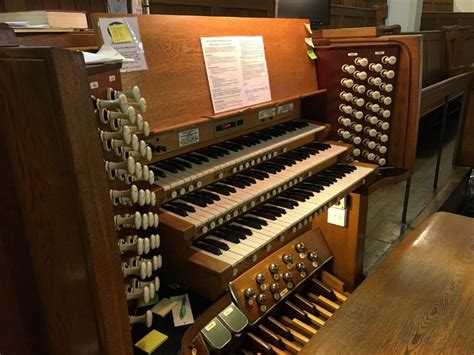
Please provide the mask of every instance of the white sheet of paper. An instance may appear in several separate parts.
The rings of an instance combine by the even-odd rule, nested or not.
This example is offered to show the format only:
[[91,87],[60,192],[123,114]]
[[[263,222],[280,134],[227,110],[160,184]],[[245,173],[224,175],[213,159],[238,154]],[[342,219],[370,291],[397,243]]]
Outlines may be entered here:
[[257,104],[271,100],[270,86],[263,40],[262,36],[239,36],[235,37],[201,37],[201,42],[206,68],[213,106],[215,114],[221,112]]
[[104,44],[97,53],[82,52],[86,64],[91,64],[104,63],[120,61],[127,63],[133,62],[133,60],[124,57],[119,53],[112,47]]
[[[140,35],[137,17],[127,17],[123,18],[99,18],[99,25],[104,43],[104,45],[113,47],[116,51],[129,60],[128,62],[124,62],[121,69],[122,72],[127,72],[147,70],[148,68],[144,52],[143,44],[141,40]],[[111,36],[108,30],[108,26],[116,24],[126,24],[132,38],[132,42],[122,43],[113,43]]]
[[194,321],[193,315],[190,303],[188,294],[185,295],[186,299],[186,315],[182,318],[180,318],[180,310],[182,305],[183,295],[172,297],[171,296],[169,300],[177,302],[177,304],[172,310],[173,320],[175,327],[192,324]]

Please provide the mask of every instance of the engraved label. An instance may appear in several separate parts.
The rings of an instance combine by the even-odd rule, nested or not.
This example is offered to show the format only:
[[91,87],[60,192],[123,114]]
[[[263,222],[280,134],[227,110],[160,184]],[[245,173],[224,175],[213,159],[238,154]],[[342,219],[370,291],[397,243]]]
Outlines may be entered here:
[[181,147],[200,142],[199,141],[199,129],[197,128],[193,128],[179,133],[179,146]]

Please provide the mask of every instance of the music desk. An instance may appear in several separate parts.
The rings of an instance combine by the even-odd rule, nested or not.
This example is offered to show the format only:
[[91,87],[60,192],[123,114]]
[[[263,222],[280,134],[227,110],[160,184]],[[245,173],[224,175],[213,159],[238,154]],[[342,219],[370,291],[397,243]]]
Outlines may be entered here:
[[422,354],[474,354],[474,219],[447,213],[435,213],[405,238],[386,259],[374,274],[367,278],[340,309],[305,347],[303,353],[310,354],[396,354],[416,352]]

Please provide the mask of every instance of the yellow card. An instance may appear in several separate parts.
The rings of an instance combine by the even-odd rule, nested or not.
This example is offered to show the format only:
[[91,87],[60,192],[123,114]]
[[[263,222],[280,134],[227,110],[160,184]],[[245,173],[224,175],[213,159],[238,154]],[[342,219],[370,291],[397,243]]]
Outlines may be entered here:
[[132,37],[129,28],[127,24],[114,24],[107,27],[110,33],[113,43],[123,43],[130,42],[132,41]]
[[142,350],[148,354],[150,354],[154,351],[169,338],[169,337],[162,333],[155,330],[151,330],[146,336],[141,339],[136,343],[135,344],[136,347]]
[[317,56],[313,49],[311,48],[312,49],[308,49],[307,52],[308,57],[312,60],[316,60],[317,58]]

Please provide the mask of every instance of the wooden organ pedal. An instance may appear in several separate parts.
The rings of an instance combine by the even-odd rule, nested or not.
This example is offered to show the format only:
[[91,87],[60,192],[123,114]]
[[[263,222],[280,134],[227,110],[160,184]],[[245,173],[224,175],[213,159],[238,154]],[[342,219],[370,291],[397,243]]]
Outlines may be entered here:
[[[74,201],[84,208],[76,212],[93,233],[70,233],[83,260],[78,264],[88,286],[83,300],[75,300],[84,308],[93,303],[94,307],[80,324],[92,333],[81,338],[75,329],[68,334],[74,342],[96,343],[95,350],[106,353],[130,353],[138,334],[157,326],[149,302],[157,296],[162,285],[171,282],[183,283],[193,292],[216,303],[197,318],[182,340],[182,353],[233,352],[241,346],[243,353],[298,353],[345,301],[361,275],[361,235],[366,216],[363,206],[367,191],[384,180],[378,168],[409,172],[412,156],[399,145],[402,140],[408,149],[413,146],[412,136],[407,134],[407,122],[412,123],[414,110],[404,92],[416,74],[416,61],[400,43],[415,47],[419,41],[363,38],[333,37],[314,39],[319,58],[316,64],[307,58],[305,20],[138,16],[149,71],[121,74],[119,65],[112,64],[87,67],[72,53],[55,49],[40,49],[42,59],[54,54],[72,68],[77,81],[69,83],[80,93],[85,123],[69,112],[56,120],[61,124],[83,123],[82,132],[87,132],[88,160],[83,163],[95,172],[68,170],[68,182],[88,196],[96,196],[94,207],[78,196]],[[220,35],[223,28],[232,36],[261,35],[264,39],[273,101],[219,114],[213,112],[199,38]],[[330,226],[326,221],[327,208],[350,195],[353,211],[348,228]],[[26,48],[0,50],[7,59],[19,54],[36,58]],[[61,153],[72,152],[73,161],[82,161],[77,146]],[[84,191],[93,181],[98,186],[96,195]],[[80,134],[75,130],[65,130],[73,143]],[[73,252],[72,245],[64,244],[65,257]],[[112,296],[104,290],[108,280]],[[114,308],[107,302],[114,298]],[[186,48],[177,44],[187,42]]]

